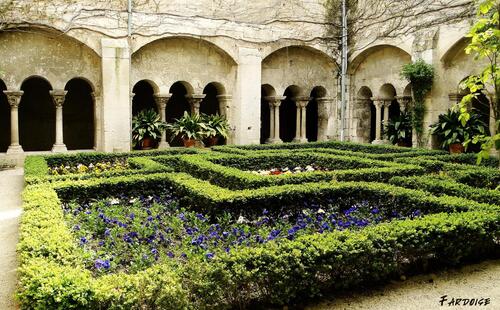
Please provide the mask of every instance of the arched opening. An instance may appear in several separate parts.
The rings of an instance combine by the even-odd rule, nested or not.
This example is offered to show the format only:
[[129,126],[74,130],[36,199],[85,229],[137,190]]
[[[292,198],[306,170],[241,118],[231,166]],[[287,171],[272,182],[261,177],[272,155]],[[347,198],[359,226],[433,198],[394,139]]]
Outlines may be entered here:
[[49,93],[52,88],[49,82],[43,78],[39,77],[30,77],[22,83],[21,89],[24,93],[21,99],[19,110],[19,127],[20,143],[25,151],[50,151],[55,141],[55,107],[52,96]]
[[275,89],[270,85],[266,84],[261,86],[261,113],[260,142],[261,144],[270,143],[272,138],[271,135],[271,109],[268,102],[265,98],[269,96],[275,96],[276,94]]
[[[186,110],[189,114],[191,108],[188,100],[185,95],[192,94],[192,90],[189,84],[184,82],[175,82],[171,87],[169,91],[172,95],[168,102],[166,109],[166,121],[169,123],[173,123],[177,119],[181,118]],[[179,137],[175,137],[170,144],[172,146],[183,146],[183,142]]]
[[94,107],[93,90],[90,84],[85,80],[78,78],[76,78],[71,80],[66,84],[65,89],[67,93],[65,97],[65,102],[63,108],[63,130],[64,142],[68,150],[78,150],[93,149],[95,145],[94,136]]
[[359,89],[357,96],[357,110],[355,114],[357,117],[357,136],[361,137],[361,142],[371,142],[375,140],[376,136],[376,111],[372,98],[373,94],[370,88],[364,86]]
[[158,112],[154,96],[155,92],[153,86],[149,82],[145,80],[141,80],[134,85],[133,90],[134,95],[132,102],[132,112],[133,116],[135,116],[144,110],[153,109]]
[[326,91],[324,87],[319,86],[312,89],[310,96],[311,98],[306,108],[306,137],[309,142],[313,142],[318,141],[319,123],[319,116],[318,103],[317,99],[320,98],[326,97]]
[[300,89],[296,86],[290,86],[284,91],[285,100],[282,101],[280,108],[280,137],[283,142],[292,142],[296,136],[296,121],[297,111],[295,99],[300,93]]
[[7,89],[3,81],[0,78],[0,152],[6,152],[11,142],[10,139],[10,107],[6,95],[2,92]]
[[219,95],[221,95],[218,90],[215,84],[213,83],[209,83],[204,89],[202,93],[206,95],[205,97],[202,101],[200,105],[200,113],[207,114],[205,115],[210,115],[221,114],[219,108],[219,101],[217,97]]

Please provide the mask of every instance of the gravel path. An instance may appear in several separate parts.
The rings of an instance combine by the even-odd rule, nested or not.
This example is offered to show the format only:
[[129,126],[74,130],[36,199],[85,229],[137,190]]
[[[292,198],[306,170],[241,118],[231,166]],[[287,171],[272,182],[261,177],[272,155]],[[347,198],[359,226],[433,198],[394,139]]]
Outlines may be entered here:
[[16,256],[16,245],[18,241],[18,233],[19,219],[21,212],[21,193],[24,187],[23,172],[22,168],[13,170],[0,171],[0,309],[4,310],[17,309],[13,296],[15,291],[17,281],[16,276],[17,261]]
[[[369,310],[423,310],[446,309],[500,309],[500,260],[493,260],[467,266],[457,269],[452,269],[434,274],[416,276],[404,281],[395,281],[383,287],[371,289],[363,292],[356,292],[352,294],[328,298],[315,304],[311,304],[304,309],[311,310],[344,309]],[[486,306],[449,306],[446,302],[444,306],[440,305],[441,296],[448,295],[448,302],[453,298],[490,298],[490,304]]]

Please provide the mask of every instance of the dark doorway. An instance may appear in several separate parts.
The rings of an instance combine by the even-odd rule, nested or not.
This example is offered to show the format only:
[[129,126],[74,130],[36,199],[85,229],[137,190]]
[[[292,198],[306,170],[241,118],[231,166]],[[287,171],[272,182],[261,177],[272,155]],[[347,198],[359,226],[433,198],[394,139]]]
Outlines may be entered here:
[[[180,82],[175,82],[170,89],[172,96],[169,101],[166,108],[166,121],[169,123],[173,123],[177,119],[181,118],[185,112],[190,113],[191,110],[190,105],[186,96],[188,92],[187,88]],[[175,137],[170,144],[172,146],[183,146],[183,142],[179,137]]]
[[20,89],[24,91],[19,108],[19,125],[20,143],[25,151],[50,151],[55,141],[55,108],[52,97],[49,92],[53,89],[48,81],[39,77],[33,77],[24,81]]
[[325,92],[319,87],[315,87],[311,93],[311,99],[308,104],[306,110],[306,137],[309,142],[314,142],[318,140],[318,127],[319,123],[318,114],[318,103],[317,99],[325,96]]
[[66,85],[65,89],[67,92],[63,109],[63,120],[64,142],[68,150],[85,150],[94,148],[94,131],[94,105],[93,92],[92,88],[86,80],[76,78],[69,81]]
[[204,88],[203,92],[206,96],[203,100],[200,105],[200,113],[206,114],[207,115],[211,115],[220,114],[219,107],[219,101],[217,98],[218,95],[220,95],[215,85],[211,83]]
[[373,101],[370,101],[369,105],[370,113],[370,142],[373,142],[376,138],[376,109],[374,104]]
[[297,87],[291,86],[285,90],[284,95],[286,99],[282,101],[280,108],[280,137],[283,142],[292,142],[295,137],[296,131],[296,103],[294,99],[299,93]]
[[273,94],[272,91],[265,86],[261,86],[261,117],[260,138],[260,142],[261,144],[265,144],[268,139],[272,139],[274,137],[270,137],[271,130],[270,126],[270,111],[269,102],[264,98]]
[[134,94],[132,102],[132,112],[133,116],[135,116],[144,110],[153,109],[158,112],[154,96],[154,90],[150,83],[144,80],[137,82],[133,88],[133,92]]
[[10,107],[6,95],[2,92],[7,89],[6,86],[2,80],[0,80],[0,152],[6,152],[11,143],[10,138]]

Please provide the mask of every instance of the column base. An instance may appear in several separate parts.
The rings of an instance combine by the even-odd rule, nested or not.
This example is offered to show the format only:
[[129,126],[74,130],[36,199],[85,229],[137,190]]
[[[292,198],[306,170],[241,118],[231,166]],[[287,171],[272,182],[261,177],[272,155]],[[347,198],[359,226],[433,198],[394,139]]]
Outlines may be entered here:
[[306,143],[309,141],[305,138],[295,138],[291,141],[294,143]]
[[67,152],[67,149],[65,144],[54,144],[52,150],[52,152],[56,153]]
[[164,150],[170,148],[169,142],[168,144],[166,141],[161,141],[159,145],[158,144],[158,149],[160,150]]
[[381,145],[385,144],[385,141],[383,140],[374,140],[370,143],[376,145]]
[[21,145],[10,145],[7,150],[6,154],[17,154],[24,153],[24,151]]
[[269,139],[267,142],[266,140],[266,144],[282,144],[283,142],[282,140],[278,138],[279,139]]

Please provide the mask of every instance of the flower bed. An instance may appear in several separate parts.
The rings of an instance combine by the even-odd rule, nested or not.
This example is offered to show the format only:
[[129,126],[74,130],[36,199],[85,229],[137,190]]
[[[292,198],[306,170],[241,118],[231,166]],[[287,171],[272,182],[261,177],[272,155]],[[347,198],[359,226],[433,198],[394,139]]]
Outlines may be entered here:
[[[22,308],[107,309],[151,308],[170,309],[189,309],[259,307],[284,304],[319,295],[326,291],[356,287],[361,283],[384,281],[431,264],[451,266],[472,259],[482,259],[500,254],[500,207],[494,204],[496,194],[491,190],[474,191],[474,187],[463,185],[472,178],[470,166],[440,159],[442,155],[424,156],[409,164],[406,154],[421,154],[425,151],[404,150],[398,154],[392,148],[376,147],[378,159],[342,153],[355,151],[359,154],[372,149],[368,145],[321,143],[315,146],[327,147],[333,154],[318,154],[317,147],[309,151],[264,150],[252,151],[252,147],[240,148],[236,151],[201,154],[152,153],[148,156],[128,157],[130,167],[118,173],[86,174],[84,178],[70,175],[48,176],[46,167],[72,160],[71,156],[49,160],[44,157],[28,157],[25,168],[28,185],[24,192],[20,242],[18,246],[20,264],[18,297]],[[311,165],[333,171],[309,171],[288,175],[260,176],[244,170]],[[432,172],[461,173],[461,184],[454,181],[441,182]],[[480,172],[494,180],[495,174],[487,168],[480,168]]]
[[68,165],[62,165],[48,168],[50,175],[57,175],[78,174],[91,173],[98,174],[106,172],[115,171],[123,171],[129,169],[130,167],[126,158],[122,158],[111,161],[107,161],[101,162],[91,163],[87,165],[79,163]]

